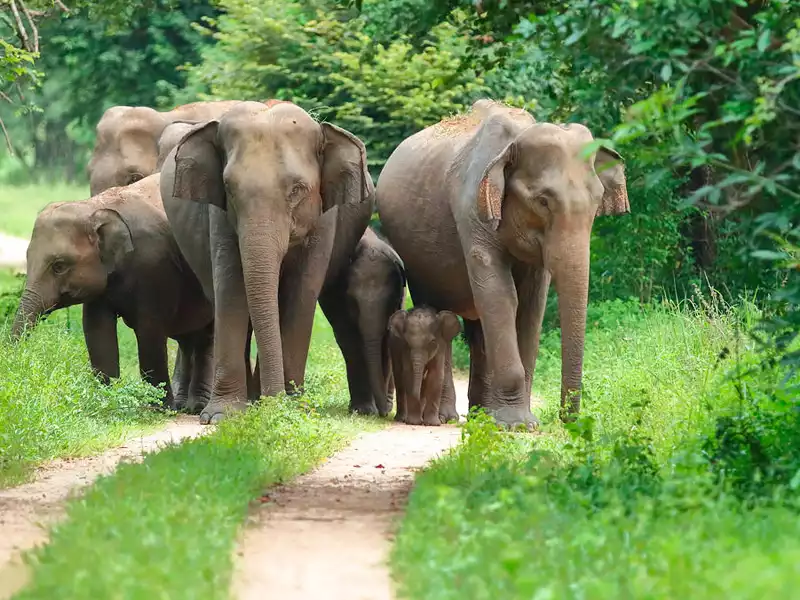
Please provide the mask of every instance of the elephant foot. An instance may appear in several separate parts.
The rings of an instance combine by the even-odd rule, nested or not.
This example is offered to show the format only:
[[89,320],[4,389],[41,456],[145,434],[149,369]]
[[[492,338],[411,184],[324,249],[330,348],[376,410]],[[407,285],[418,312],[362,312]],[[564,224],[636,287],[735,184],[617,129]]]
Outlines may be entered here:
[[395,416],[394,420],[397,422],[405,422],[406,420],[406,415],[403,413],[397,413]]
[[231,413],[242,412],[248,407],[248,402],[238,401],[212,401],[204,408],[200,414],[200,423],[203,425],[218,423]]
[[495,408],[487,408],[487,413],[492,416],[499,427],[511,430],[521,427],[528,431],[532,431],[539,426],[539,422],[530,410],[529,406],[523,405],[508,405]]
[[423,423],[423,419],[419,416],[407,416],[404,422],[409,425],[422,425]]
[[350,407],[350,412],[353,413],[365,416],[375,416],[379,414],[376,406],[373,404],[371,405],[359,405]]
[[208,404],[208,397],[198,397],[189,399],[185,404],[183,408],[186,413],[194,415],[199,415]]
[[441,419],[440,421],[440,416],[437,415],[436,417],[430,417],[423,419],[423,425],[428,426],[440,426],[442,423]]
[[439,416],[440,423],[447,423],[452,421],[459,422],[460,417],[454,405],[450,406],[446,406],[442,405],[440,408],[438,418]]

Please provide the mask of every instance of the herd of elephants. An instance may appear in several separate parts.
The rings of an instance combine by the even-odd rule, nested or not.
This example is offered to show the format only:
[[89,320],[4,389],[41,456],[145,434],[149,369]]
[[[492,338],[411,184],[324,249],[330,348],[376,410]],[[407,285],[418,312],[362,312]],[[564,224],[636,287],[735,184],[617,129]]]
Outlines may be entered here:
[[[501,425],[535,427],[529,396],[550,279],[557,291],[562,340],[562,417],[567,418],[579,410],[588,294],[591,229],[596,216],[630,212],[622,157],[610,148],[596,144],[587,127],[536,122],[528,112],[489,100],[478,100],[467,113],[444,120],[407,138],[392,152],[375,185],[369,173],[366,148],[357,136],[331,123],[320,123],[291,101],[221,101],[191,103],[163,113],[148,107],[115,106],[106,111],[96,127],[97,139],[88,167],[91,199],[50,204],[38,214],[27,253],[27,279],[11,334],[17,339],[42,316],[65,306],[82,304],[85,340],[92,367],[104,381],[120,376],[117,317],[135,331],[141,375],[153,385],[165,384],[167,406],[200,415],[201,423],[215,423],[231,410],[242,410],[259,397],[302,391],[317,302],[329,321],[346,364],[351,411],[388,416],[397,398],[396,419],[411,424],[437,425],[457,418],[452,370],[452,341],[462,328],[470,350],[469,405],[483,407]],[[177,340],[178,352],[170,384],[166,339]],[[376,208],[381,219],[381,238],[367,225]],[[407,284],[416,308],[403,311]],[[251,365],[251,336],[255,335],[258,359]]]

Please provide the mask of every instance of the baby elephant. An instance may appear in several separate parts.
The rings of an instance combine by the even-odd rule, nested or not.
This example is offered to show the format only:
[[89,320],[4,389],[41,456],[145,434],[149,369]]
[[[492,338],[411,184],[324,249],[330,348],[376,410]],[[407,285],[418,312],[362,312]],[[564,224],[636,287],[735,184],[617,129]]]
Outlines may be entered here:
[[439,411],[444,377],[446,347],[460,331],[461,327],[456,315],[449,311],[438,311],[427,307],[416,307],[406,311],[396,311],[389,320],[389,345],[397,398],[396,420],[413,425],[440,425]]

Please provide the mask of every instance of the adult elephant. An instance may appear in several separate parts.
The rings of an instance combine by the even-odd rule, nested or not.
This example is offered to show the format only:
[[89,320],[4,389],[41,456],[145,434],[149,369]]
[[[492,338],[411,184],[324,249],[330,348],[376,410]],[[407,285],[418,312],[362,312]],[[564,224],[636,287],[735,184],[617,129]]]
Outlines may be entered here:
[[[172,408],[199,412],[208,400],[210,389],[213,311],[198,282],[179,252],[160,202],[158,173],[127,187],[110,189],[86,201],[53,203],[44,208],[37,217],[27,252],[27,279],[12,329],[13,337],[18,338],[42,316],[60,308],[82,303],[84,336],[92,366],[104,381],[118,377],[120,370],[116,319],[120,316],[136,334],[140,370],[144,379],[154,385],[165,384],[166,404]],[[178,341],[182,359],[176,366],[176,394],[170,388],[166,343],[168,336]]]
[[[453,311],[465,318],[465,332],[470,344],[469,406],[483,406],[500,425],[537,425],[530,409],[530,393],[547,293],[552,277],[558,294],[562,341],[562,418],[579,410],[588,290],[591,229],[596,216],[630,212],[621,157],[609,148],[600,148],[583,157],[582,151],[594,140],[589,130],[578,123],[564,126],[536,122],[527,112],[483,99],[475,103],[467,115],[449,119],[413,135],[398,146],[381,173],[376,192],[383,231],[405,263],[409,285],[415,303]],[[455,416],[453,384],[448,374],[440,416],[445,419]]]
[[106,110],[96,126],[96,142],[88,167],[90,190],[92,197],[111,187],[128,185],[156,172],[159,150],[159,139],[164,131],[170,124],[181,121],[195,123],[217,118],[240,101],[213,101],[186,104],[169,111],[161,112],[145,106],[115,106]]
[[[162,170],[161,189],[164,205],[178,244],[215,307],[215,372],[211,401],[201,415],[201,423],[218,422],[228,410],[244,409],[248,398],[246,369],[241,359],[251,321],[258,349],[260,394],[270,397],[303,380],[317,299],[331,317],[342,314],[337,305],[342,299],[337,283],[372,213],[374,190],[368,171],[364,144],[350,133],[331,124],[315,122],[304,110],[288,102],[242,102],[218,118],[193,128],[168,155]],[[328,293],[320,295],[323,285],[328,285]],[[329,317],[336,329],[338,319]]]

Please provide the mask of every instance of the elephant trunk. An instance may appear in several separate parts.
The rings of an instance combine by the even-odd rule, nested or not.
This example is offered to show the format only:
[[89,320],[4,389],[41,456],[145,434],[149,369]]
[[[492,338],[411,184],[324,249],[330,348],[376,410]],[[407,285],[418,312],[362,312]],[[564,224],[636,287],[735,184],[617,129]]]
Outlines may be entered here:
[[580,408],[582,375],[588,294],[590,257],[588,236],[579,234],[559,246],[562,255],[552,269],[558,300],[562,342],[562,384],[561,397],[562,419],[579,412]]
[[412,354],[411,360],[412,370],[412,398],[417,402],[421,403],[422,399],[421,393],[424,373],[426,362],[424,356]]
[[16,313],[12,328],[12,338],[16,340],[20,338],[25,330],[34,326],[39,318],[45,313],[52,303],[46,304],[44,298],[38,293],[31,288],[26,288],[23,293],[20,299],[20,303]]
[[387,384],[383,358],[384,353],[382,336],[378,337],[374,336],[364,340],[365,348],[365,355],[370,386],[378,411],[381,416],[387,416],[391,408],[387,396]]
[[[278,219],[262,218],[256,222],[239,225],[239,236],[243,273],[248,306],[256,341],[258,354],[261,396],[275,396],[285,390],[281,335],[280,331],[278,290],[282,262],[288,250],[288,227],[280,227]],[[269,232],[264,231],[265,226],[270,228]]]

